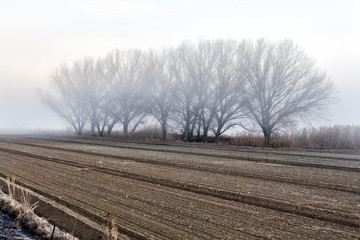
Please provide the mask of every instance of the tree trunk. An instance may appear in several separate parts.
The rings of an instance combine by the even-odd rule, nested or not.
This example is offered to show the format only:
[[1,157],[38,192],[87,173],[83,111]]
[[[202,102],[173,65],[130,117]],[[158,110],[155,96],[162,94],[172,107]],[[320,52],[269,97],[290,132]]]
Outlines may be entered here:
[[94,134],[95,132],[95,125],[93,121],[91,123],[91,134]]
[[219,142],[219,135],[215,135],[214,143],[215,142],[217,145]]
[[186,131],[185,129],[182,134],[182,138],[181,136],[182,141],[186,141],[186,134],[187,136]]
[[215,134],[215,139],[214,140],[217,145],[219,142],[219,138],[221,134],[221,129],[219,126]]
[[196,142],[200,142],[201,138],[200,134],[201,136],[201,120],[199,117],[198,121],[197,134]]
[[266,147],[269,147],[270,145],[270,139],[271,141],[270,135],[272,134],[268,133],[264,133],[264,138],[265,142],[264,142]]
[[201,138],[201,142],[205,142],[204,143],[208,141],[208,130],[206,129],[205,128],[203,134]]
[[104,137],[105,130],[103,126],[101,129],[99,127],[99,135],[100,137]]
[[166,141],[167,131],[166,127],[166,123],[163,123],[162,126],[162,140],[165,141]]
[[191,124],[190,122],[191,126],[189,130],[188,135],[187,137],[189,142],[191,142],[195,139],[193,138],[194,136],[194,132],[196,125],[197,120],[197,116],[196,115],[192,122]]
[[96,126],[97,131],[99,136],[101,136],[101,131],[99,123],[97,123]]
[[117,122],[118,121],[113,121],[109,126],[108,124],[107,131],[107,136],[111,136],[110,135],[112,131],[112,130],[116,124]]
[[107,136],[111,136],[110,135],[115,124],[110,125],[112,126],[108,126],[107,132]]
[[95,120],[93,118],[91,121],[91,134],[95,134],[95,130],[96,126],[97,125]]
[[209,126],[208,126],[204,124],[203,129],[203,135],[201,141],[203,142],[207,142],[208,140],[208,138]]
[[188,119],[185,119],[185,123],[184,130],[182,136],[182,141],[186,141],[190,140],[188,138],[190,130],[190,119],[186,118]]
[[128,122],[124,121],[123,126],[123,133],[126,139],[128,136]]

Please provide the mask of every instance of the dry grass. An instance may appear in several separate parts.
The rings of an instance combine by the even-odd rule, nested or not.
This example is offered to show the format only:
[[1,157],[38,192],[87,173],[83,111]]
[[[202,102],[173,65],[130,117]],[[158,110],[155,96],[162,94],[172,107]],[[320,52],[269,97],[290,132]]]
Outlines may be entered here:
[[[8,176],[7,178],[8,194],[3,193],[0,189],[0,209],[4,212],[8,214],[16,219],[17,223],[34,235],[42,239],[50,239],[52,235],[53,225],[43,218],[40,217],[35,214],[34,211],[37,206],[37,203],[31,204],[31,196],[30,192],[26,190],[15,185],[15,176]],[[70,234],[64,232],[56,229],[54,234],[52,238],[54,240],[76,240],[76,238]],[[20,202],[16,201],[16,189],[20,189]]]
[[[296,130],[288,132],[274,133],[271,138],[271,147],[276,148],[316,149],[351,149],[360,150],[360,125],[336,125],[331,127],[309,128],[305,128],[300,130]],[[220,136],[220,144],[227,144],[241,146],[264,147],[264,138],[260,133],[256,134],[249,132],[244,132],[232,137],[226,136]],[[154,126],[149,126],[133,132],[129,132],[127,137],[124,136],[122,132],[113,132],[111,137],[130,140],[161,140],[162,135],[160,127]],[[171,133],[167,133],[167,141],[181,141],[181,134]],[[209,136],[208,141],[213,143],[213,136]]]
[[31,195],[29,191],[27,191],[22,187],[20,187],[21,195],[21,197],[20,201],[23,207],[24,212],[22,212],[22,215],[29,213],[35,212],[34,211],[37,207],[38,206],[38,202],[31,204]]
[[11,199],[15,199],[15,176],[13,175],[9,175],[11,176],[7,176],[6,180],[8,188],[8,192],[9,196]]
[[[146,126],[143,128],[139,129],[135,131],[129,131],[127,136],[126,137],[122,131],[113,131],[110,136],[106,135],[105,137],[118,138],[116,139],[127,140],[134,140],[132,141],[141,140],[162,140],[162,131],[158,126],[154,125],[155,126]],[[181,139],[181,135],[175,133],[169,132],[168,132],[166,137],[168,142],[169,141],[180,141]],[[95,137],[94,136],[98,137],[99,135],[96,133],[93,134],[89,132],[87,132],[83,135],[91,136]]]
[[[340,125],[330,127],[310,128],[303,128],[305,129],[290,132],[274,133],[271,138],[271,147],[278,148],[312,149],[349,149],[360,150],[360,126]],[[231,138],[227,142],[232,145],[259,147],[264,147],[264,137],[260,134],[254,134],[245,132]]]
[[116,223],[116,219],[114,215],[111,215],[109,213],[105,223],[102,225],[103,237],[104,240],[119,240],[117,239],[126,240],[130,240],[127,236],[123,235],[120,235],[119,232],[118,227]]
[[102,226],[103,232],[103,239],[106,240],[117,240],[119,235],[118,230],[118,226],[116,225],[116,221],[115,216],[110,216],[110,213],[106,221]]
[[128,132],[128,136],[126,138],[122,132],[113,132],[111,135],[112,137],[121,138],[119,139],[138,140],[160,140],[162,135],[161,136],[161,131],[158,127],[154,126],[150,126],[143,128],[136,131],[132,131]]

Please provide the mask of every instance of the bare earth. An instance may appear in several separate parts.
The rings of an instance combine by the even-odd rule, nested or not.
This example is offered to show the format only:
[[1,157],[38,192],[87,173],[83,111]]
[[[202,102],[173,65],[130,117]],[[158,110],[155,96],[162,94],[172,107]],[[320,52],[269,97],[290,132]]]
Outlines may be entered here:
[[105,219],[109,213],[115,214],[120,230],[135,238],[154,239],[360,239],[360,156],[353,154],[306,151],[277,150],[254,148],[238,148],[214,145],[167,143],[131,142],[110,141],[102,139],[50,138],[1,137],[0,142],[0,173],[4,175],[14,174],[20,182],[59,201],[76,207],[79,212],[94,220]]

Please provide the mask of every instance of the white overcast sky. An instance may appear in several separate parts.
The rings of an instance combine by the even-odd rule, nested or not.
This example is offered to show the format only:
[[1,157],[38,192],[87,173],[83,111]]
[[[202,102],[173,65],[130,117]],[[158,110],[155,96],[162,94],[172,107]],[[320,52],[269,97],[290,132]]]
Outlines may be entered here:
[[207,39],[230,38],[239,40],[264,38],[274,41],[289,38],[302,47],[310,57],[315,59],[318,67],[334,81],[338,89],[338,103],[331,110],[330,121],[321,124],[360,124],[360,1],[354,0],[190,0],[69,0],[56,1],[35,0],[0,0],[0,129],[12,129],[16,128],[29,129],[57,128],[64,129],[64,123],[42,105],[34,89],[47,87],[49,79],[49,74],[63,62],[70,63],[85,56],[97,56],[102,55],[115,48],[139,48],[143,49],[175,46],[184,39],[197,40],[201,38]]

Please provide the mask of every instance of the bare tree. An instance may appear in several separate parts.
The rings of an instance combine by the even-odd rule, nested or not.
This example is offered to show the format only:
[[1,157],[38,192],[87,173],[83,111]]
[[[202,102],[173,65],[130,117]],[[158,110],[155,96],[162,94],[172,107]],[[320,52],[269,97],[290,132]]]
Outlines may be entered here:
[[175,84],[175,77],[173,73],[168,69],[168,65],[169,51],[164,49],[158,52],[152,51],[149,52],[148,61],[149,66],[147,75],[151,78],[152,82],[151,92],[146,102],[149,113],[153,115],[160,124],[162,128],[162,140],[166,140],[168,122],[170,117],[174,112],[174,104],[176,99]]
[[173,72],[175,76],[177,89],[177,96],[176,107],[179,119],[183,127],[183,139],[185,138],[189,141],[193,140],[195,129],[197,132],[197,141],[207,141],[208,132],[215,115],[216,103],[216,99],[213,98],[214,94],[214,67],[216,60],[213,45],[211,41],[200,41],[196,44],[185,41],[174,51],[170,63],[170,68]]
[[194,139],[193,131],[196,130],[197,134],[196,140],[206,142],[208,139],[208,133],[211,128],[215,135],[216,142],[219,136],[236,124],[244,104],[242,99],[243,93],[241,92],[243,83],[239,76],[238,55],[238,42],[229,40],[206,41],[202,40],[195,44],[188,42],[184,42],[176,50],[175,59],[172,59],[172,68],[176,76],[176,84],[178,92],[177,108],[183,128],[183,135],[189,141]]
[[111,109],[112,113],[112,119],[109,128],[110,132],[116,123],[121,122],[123,126],[123,133],[127,137],[129,128],[133,131],[139,126],[144,123],[144,118],[146,114],[143,107],[144,103],[149,91],[149,78],[145,76],[145,67],[146,67],[144,54],[139,50],[127,50],[123,51],[115,50],[107,56],[107,69],[114,83],[113,87],[114,93],[113,105]]
[[85,97],[86,93],[83,88],[79,76],[76,71],[63,63],[51,76],[50,86],[55,91],[46,93],[40,92],[40,96],[44,104],[66,121],[74,128],[76,134],[81,135],[84,127],[88,118],[88,114]]
[[277,43],[273,43],[263,40],[259,40],[255,42],[247,41],[242,46],[242,72],[247,84],[246,94],[247,98],[246,105],[248,117],[260,127],[264,135],[265,143],[268,147],[270,143],[271,134],[282,127],[295,124],[299,120],[310,120],[315,117],[322,116],[332,99],[334,91],[334,86],[332,82],[328,80],[325,74],[320,72],[316,69],[313,61],[300,49],[289,40],[285,40]]
[[193,62],[189,66],[189,74],[192,79],[194,87],[194,99],[196,104],[196,108],[199,112],[198,114],[197,137],[197,141],[206,142],[208,137],[208,133],[214,118],[215,114],[216,108],[218,101],[215,96],[216,83],[215,72],[215,67],[217,55],[214,42],[210,41],[199,41],[196,46],[195,51],[191,54],[193,54]]
[[74,62],[72,69],[76,79],[78,79],[80,87],[83,93],[83,97],[90,122],[90,127],[91,133],[94,133],[96,128],[97,129],[99,136],[103,136],[107,130],[108,124],[110,120],[110,111],[109,106],[113,96],[112,95],[111,87],[112,85],[111,80],[108,76],[105,71],[105,60],[101,58],[96,59],[87,57],[80,61]]
[[189,70],[191,62],[191,58],[193,50],[193,45],[187,42],[185,42],[175,49],[171,51],[169,59],[169,69],[175,77],[176,85],[176,94],[177,98],[175,104],[175,113],[177,116],[177,122],[182,128],[182,140],[192,141],[196,121],[198,114],[198,109],[196,109],[196,105],[194,102],[194,84],[192,78],[190,77]]
[[229,129],[238,124],[240,118],[242,117],[244,109],[244,91],[245,83],[240,74],[240,60],[241,56],[239,53],[239,44],[237,41],[229,40],[225,41],[223,40],[217,40],[214,47],[215,49],[217,58],[216,67],[216,74],[215,92],[214,97],[216,100],[215,121],[213,129],[213,132],[215,136],[215,142],[218,142],[219,136]]

